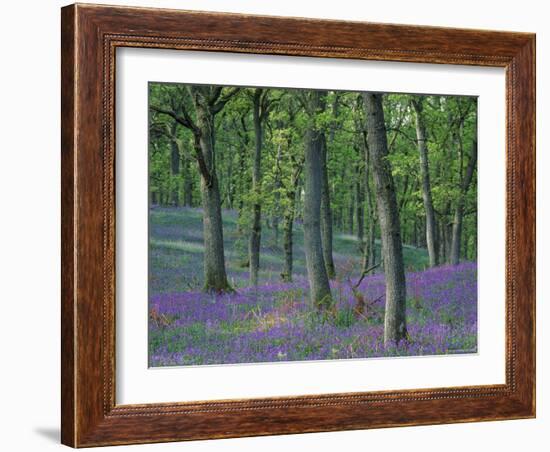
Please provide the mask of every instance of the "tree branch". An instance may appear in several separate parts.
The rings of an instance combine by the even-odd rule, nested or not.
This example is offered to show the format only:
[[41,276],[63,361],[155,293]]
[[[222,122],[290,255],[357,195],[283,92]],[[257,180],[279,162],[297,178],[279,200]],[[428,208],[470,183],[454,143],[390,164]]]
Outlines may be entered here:
[[[386,128],[387,132],[391,131],[395,132],[394,138],[398,134],[400,134],[408,140],[415,144],[416,146],[417,142],[417,138],[413,138],[408,135],[399,128],[388,128],[390,127]],[[392,141],[391,145],[393,146],[395,139],[392,139]]]
[[[242,90],[240,89],[242,88],[236,87],[230,90],[224,95],[216,102],[217,98],[214,102],[211,107],[212,110],[211,110],[214,115],[216,114],[223,109],[227,102]],[[218,96],[219,98],[221,94],[221,90]]]
[[401,126],[403,122],[404,118],[405,115],[403,113],[400,117],[400,118],[396,127],[397,130],[394,133],[394,134],[391,140],[388,145],[388,152],[391,153],[397,137],[398,135],[397,129],[398,130],[401,131]]
[[381,265],[381,263],[377,263],[379,264],[376,264],[367,269],[363,270],[359,280],[358,281],[353,287],[354,290],[357,289],[367,274],[373,270],[377,268]]
[[177,122],[185,127],[189,129],[195,134],[199,133],[199,129],[195,125],[185,109],[182,109],[183,113],[183,117],[179,115],[172,110],[170,110],[154,105],[150,105],[150,109],[155,112],[166,115],[172,118]]

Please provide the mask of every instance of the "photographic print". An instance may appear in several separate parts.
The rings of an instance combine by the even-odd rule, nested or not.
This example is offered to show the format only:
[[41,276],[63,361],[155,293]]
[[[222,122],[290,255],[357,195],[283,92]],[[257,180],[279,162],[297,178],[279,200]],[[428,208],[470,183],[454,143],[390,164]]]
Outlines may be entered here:
[[459,96],[180,84],[150,82],[149,87],[149,314],[149,367],[188,366],[477,353],[477,97]]

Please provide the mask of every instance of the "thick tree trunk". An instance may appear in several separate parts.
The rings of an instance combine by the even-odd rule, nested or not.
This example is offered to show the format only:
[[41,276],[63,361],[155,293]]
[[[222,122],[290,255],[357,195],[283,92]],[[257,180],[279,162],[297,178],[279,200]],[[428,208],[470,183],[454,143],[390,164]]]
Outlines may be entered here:
[[461,184],[459,197],[455,209],[452,230],[452,240],[449,261],[451,265],[457,265],[460,260],[460,254],[464,212],[465,199],[473,177],[477,160],[477,129],[474,133],[474,138],[472,146],[472,153],[468,165],[465,176]]
[[376,219],[375,209],[370,181],[371,168],[370,157],[368,150],[366,139],[366,133],[364,130],[361,139],[364,156],[363,156],[365,163],[364,180],[366,203],[368,219],[367,234],[364,250],[363,267],[363,271],[374,266],[376,262],[375,233]]
[[371,160],[377,199],[378,213],[382,242],[382,256],[384,264],[386,283],[386,295],[384,341],[386,346],[397,343],[406,338],[407,333],[406,324],[406,285],[400,229],[400,223],[394,183],[388,156],[387,138],[381,94],[364,93],[363,96],[366,113],[368,145]]
[[204,253],[204,291],[224,292],[233,291],[227,280],[225,264],[220,192],[216,174],[214,146],[214,116],[202,102],[196,100],[195,104],[197,115],[197,123],[201,135],[196,135],[195,147],[201,178],[201,190],[202,204],[204,212],[203,219]]
[[416,124],[417,144],[419,153],[420,165],[420,171],[422,183],[422,196],[425,210],[426,222],[426,241],[428,250],[430,267],[438,265],[438,254],[436,236],[436,224],[431,191],[428,154],[426,138],[425,124],[423,114],[423,107],[422,100],[418,99],[412,102],[416,115]]
[[217,178],[215,176],[208,181],[201,177],[201,188],[202,202],[204,211],[203,222],[204,248],[204,268],[205,280],[204,287],[205,291],[225,292],[231,289],[228,283],[225,269],[224,250],[222,220],[220,201],[220,196]]
[[324,133],[319,132],[321,159],[321,182],[322,186],[321,191],[321,234],[324,262],[325,260],[326,271],[329,279],[333,279],[335,276],[335,267],[333,259],[333,238],[332,215],[330,200],[330,189],[328,177],[327,162],[327,147]]
[[249,280],[251,285],[257,285],[260,259],[261,227],[261,204],[260,200],[261,192],[261,155],[263,136],[262,126],[260,114],[260,101],[262,90],[257,88],[254,93],[253,104],[253,117],[255,137],[255,146],[252,173],[252,190],[254,197],[254,201],[252,213],[252,222],[249,240]]
[[[304,218],[304,244],[308,277],[310,289],[310,297],[313,305],[320,309],[328,309],[332,304],[332,300],[330,286],[323,255],[320,224],[322,180],[322,135],[313,123],[313,118],[309,118],[311,123],[307,129],[305,139],[305,156],[304,167],[305,189],[303,212]],[[317,91],[309,94],[311,111],[314,115],[318,113],[322,107],[321,99],[322,93]]]

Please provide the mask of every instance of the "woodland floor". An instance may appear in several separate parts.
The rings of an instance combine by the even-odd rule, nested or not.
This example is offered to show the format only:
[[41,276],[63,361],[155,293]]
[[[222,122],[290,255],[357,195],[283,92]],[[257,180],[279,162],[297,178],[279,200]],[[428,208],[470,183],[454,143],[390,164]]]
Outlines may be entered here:
[[274,230],[263,224],[259,282],[258,287],[248,287],[248,268],[243,266],[246,244],[237,234],[237,218],[235,212],[223,211],[226,265],[229,279],[236,292],[232,294],[218,295],[202,293],[202,210],[194,208],[155,208],[150,209],[149,346],[149,366],[196,365],[309,360],[345,359],[391,356],[410,356],[459,353],[475,353],[477,349],[477,264],[471,262],[425,270],[428,261],[425,249],[405,245],[404,256],[407,273],[407,320],[408,340],[388,347],[383,345],[384,275],[380,273],[365,277],[358,289],[366,301],[365,311],[360,316],[353,311],[357,301],[351,290],[359,278],[360,254],[356,237],[335,232],[334,239],[334,255],[337,277],[331,284],[335,306],[330,316],[320,314],[309,304],[302,227],[298,221],[295,226],[294,243],[294,279],[292,283],[282,283],[280,275],[283,264],[282,233],[276,245]]

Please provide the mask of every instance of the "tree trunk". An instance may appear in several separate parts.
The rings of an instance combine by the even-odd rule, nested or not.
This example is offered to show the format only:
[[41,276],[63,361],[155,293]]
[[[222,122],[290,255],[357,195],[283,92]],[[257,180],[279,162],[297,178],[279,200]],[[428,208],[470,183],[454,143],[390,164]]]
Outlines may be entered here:
[[365,261],[367,265],[367,268],[373,267],[376,263],[376,254],[375,231],[375,225],[374,220],[370,220],[367,233],[366,250],[366,257]]
[[425,216],[422,216],[419,220],[420,222],[419,227],[418,242],[418,246],[424,248],[426,248],[426,239],[425,220]]
[[446,235],[445,216],[441,214],[440,218],[440,222],[436,223],[436,227],[438,227],[438,231],[437,236],[439,247],[438,249],[439,253],[439,259],[438,257],[439,262],[446,262],[446,249],[445,245],[446,241]]
[[423,105],[421,99],[416,99],[412,102],[416,115],[416,125],[417,143],[420,160],[420,169],[422,184],[422,196],[425,210],[426,222],[426,241],[428,250],[430,267],[438,265],[438,254],[436,236],[436,224],[431,191],[428,154],[426,138],[425,124],[423,114]]
[[296,207],[296,198],[300,191],[299,182],[300,184],[300,174],[302,170],[302,164],[295,162],[291,175],[289,187],[286,195],[288,204],[284,213],[283,226],[283,246],[285,257],[283,270],[281,274],[282,280],[286,282],[292,282],[293,274],[293,229]]
[[472,180],[477,160],[477,127],[474,133],[474,138],[472,146],[472,154],[469,161],[465,176],[461,184],[459,197],[455,209],[452,230],[452,240],[449,260],[451,265],[457,265],[460,260],[460,255],[464,210],[465,198]]
[[348,218],[348,233],[350,236],[354,235],[354,223],[355,205],[355,201],[354,197],[355,195],[354,184],[352,183],[349,187],[349,193]]
[[286,282],[292,282],[293,266],[293,228],[294,214],[290,213],[285,215],[283,229],[283,246],[285,258],[284,263],[284,267],[281,276],[282,280]]
[[223,236],[222,219],[220,203],[220,194],[217,179],[214,175],[209,184],[205,179],[201,177],[201,193],[204,212],[203,221],[204,247],[204,266],[205,280],[204,287],[205,291],[225,292],[231,289],[228,283],[225,268]]
[[281,150],[282,146],[279,142],[277,149],[276,160],[276,171],[274,185],[274,211],[272,217],[272,221],[274,232],[274,243],[275,247],[278,247],[279,241],[279,226],[281,186],[282,186],[281,177]]
[[294,219],[295,199],[296,195],[295,191],[291,189],[287,194],[289,206],[287,211],[285,212],[283,224],[283,246],[285,258],[284,263],[284,267],[281,276],[282,280],[286,282],[292,282],[293,274],[293,229]]
[[177,123],[175,121],[172,130],[174,135],[172,137],[170,141],[171,143],[171,153],[170,158],[171,166],[170,164],[171,172],[171,204],[175,206],[179,206],[179,186],[174,179],[179,175],[180,171],[180,151],[178,142],[175,136]]
[[357,224],[356,232],[359,245],[361,250],[363,248],[364,232],[364,197],[361,165],[358,165],[356,169],[355,196],[355,208],[356,226]]
[[254,93],[253,102],[253,117],[255,137],[255,146],[252,173],[252,191],[254,195],[254,202],[253,206],[251,231],[249,239],[249,280],[251,285],[258,285],[258,278],[260,254],[261,232],[261,204],[260,200],[261,192],[261,155],[263,136],[262,126],[260,114],[260,100],[263,89],[256,89]]
[[470,240],[470,237],[467,237],[465,240],[461,240],[461,248],[462,246],[461,256],[467,259],[468,253],[469,244]]
[[227,208],[231,210],[233,209],[234,205],[235,188],[235,184],[233,181],[233,150],[234,149],[230,148],[230,154],[227,165],[227,190],[226,188],[227,196],[226,195],[227,203]]
[[[312,304],[319,309],[328,309],[332,304],[331,290],[324,260],[320,226],[322,179],[322,133],[315,127],[314,118],[310,118],[310,124],[306,130],[305,143],[305,156],[304,167],[305,189],[303,212],[304,220],[304,245],[306,257],[306,263]],[[309,94],[310,107],[312,115],[319,113],[322,107],[321,92],[315,91]]]
[[204,253],[204,291],[224,292],[232,291],[227,279],[225,264],[220,192],[215,168],[214,139],[214,117],[206,105],[199,101],[195,103],[197,115],[197,124],[201,134],[195,137],[195,149],[201,175],[201,194],[204,213],[203,218]]
[[394,183],[390,164],[387,158],[388,152],[386,131],[382,101],[383,94],[364,93],[363,96],[366,113],[368,146],[371,160],[377,199],[378,213],[382,242],[382,256],[384,264],[386,283],[386,295],[384,341],[386,346],[397,343],[406,338],[407,333],[406,324],[406,285],[400,229],[400,223]]
[[183,174],[184,202],[184,206],[191,207],[193,203],[193,182],[189,164],[189,160],[186,156],[183,160]]
[[327,275],[332,280],[335,276],[335,267],[333,259],[333,237],[332,214],[330,203],[330,189],[328,177],[327,162],[327,146],[324,133],[319,132],[321,159],[321,182],[322,186],[321,191],[321,234],[323,253]]
[[448,214],[447,216],[449,219],[444,225],[445,229],[445,256],[443,260],[440,261],[442,262],[447,262],[447,264],[450,260],[450,256],[452,244],[452,223],[450,219],[451,211],[450,203],[449,202]]
[[[245,128],[244,133],[238,133],[242,141],[239,149],[238,172],[239,170],[238,187],[238,209],[237,232],[238,238],[244,235],[243,231],[244,221],[243,219],[245,206],[244,205],[244,194],[249,190],[248,184],[244,175],[246,174],[246,158],[248,153],[249,138]],[[243,125],[245,119],[241,118]],[[247,260],[246,265],[247,267],[249,265]],[[248,255],[248,250],[245,251]]]
[[376,219],[375,208],[370,184],[371,174],[370,167],[371,169],[370,156],[368,150],[366,139],[366,131],[363,131],[361,140],[363,149],[365,165],[364,180],[365,192],[368,218],[367,235],[366,243],[364,248],[363,271],[374,266],[376,262],[375,233]]

